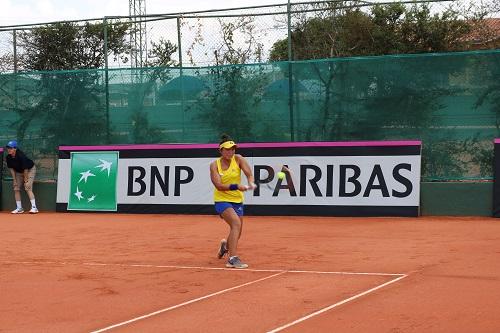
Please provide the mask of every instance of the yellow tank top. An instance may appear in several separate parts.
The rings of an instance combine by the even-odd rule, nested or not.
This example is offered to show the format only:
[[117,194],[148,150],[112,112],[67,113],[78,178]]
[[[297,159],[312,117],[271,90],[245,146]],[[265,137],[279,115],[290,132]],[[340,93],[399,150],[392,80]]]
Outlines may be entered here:
[[[235,157],[233,155],[229,166],[226,170],[222,170],[221,163],[221,158],[216,160],[217,168],[219,174],[221,178],[221,182],[224,184],[240,184],[241,180],[241,170],[237,162]],[[215,188],[214,193],[214,202],[224,202],[243,203],[243,194],[240,190],[228,191],[221,191]]]

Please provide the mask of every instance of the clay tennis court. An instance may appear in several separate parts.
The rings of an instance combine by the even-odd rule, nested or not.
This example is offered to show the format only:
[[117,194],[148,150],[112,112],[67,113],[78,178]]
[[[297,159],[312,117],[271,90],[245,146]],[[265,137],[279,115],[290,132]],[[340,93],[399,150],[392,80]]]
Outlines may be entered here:
[[215,216],[84,214],[42,213],[35,215],[12,215],[2,211],[0,215],[1,262],[0,267],[0,332],[322,332],[499,332],[500,284],[500,222],[492,218],[445,217],[391,218],[246,217],[239,255],[251,265],[247,270],[225,269],[225,262],[215,257],[220,239],[226,236],[227,226]]

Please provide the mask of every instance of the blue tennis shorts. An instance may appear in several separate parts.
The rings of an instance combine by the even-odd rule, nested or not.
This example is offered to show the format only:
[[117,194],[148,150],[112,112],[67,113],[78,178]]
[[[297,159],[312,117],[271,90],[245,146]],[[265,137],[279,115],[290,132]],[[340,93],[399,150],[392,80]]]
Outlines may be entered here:
[[222,202],[221,202],[215,202],[215,209],[216,211],[219,215],[223,213],[227,208],[231,208],[232,207],[238,216],[243,216],[244,214],[243,203]]

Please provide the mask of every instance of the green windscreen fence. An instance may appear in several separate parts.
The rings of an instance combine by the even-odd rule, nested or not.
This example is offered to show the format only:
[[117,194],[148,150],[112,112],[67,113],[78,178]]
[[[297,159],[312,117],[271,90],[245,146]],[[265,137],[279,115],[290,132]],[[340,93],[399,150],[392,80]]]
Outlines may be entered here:
[[423,141],[423,179],[428,181],[441,180],[492,180],[493,138],[500,136],[500,50],[495,51],[334,59],[198,68],[157,68],[35,72],[0,75],[0,142],[17,139],[26,153],[37,161],[39,179],[57,179],[57,149],[59,145],[84,145],[162,143],[216,143],[222,133],[228,133],[239,142],[399,140],[418,139]]

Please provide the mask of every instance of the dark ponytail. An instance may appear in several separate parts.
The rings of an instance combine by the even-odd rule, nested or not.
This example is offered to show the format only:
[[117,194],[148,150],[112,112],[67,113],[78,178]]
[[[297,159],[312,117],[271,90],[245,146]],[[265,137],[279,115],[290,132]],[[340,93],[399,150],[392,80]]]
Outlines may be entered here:
[[226,134],[222,134],[221,137],[219,144],[221,144],[228,141],[233,141],[231,137],[230,136]]

